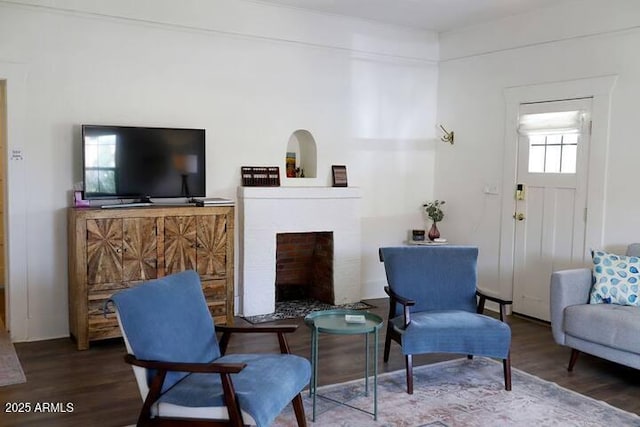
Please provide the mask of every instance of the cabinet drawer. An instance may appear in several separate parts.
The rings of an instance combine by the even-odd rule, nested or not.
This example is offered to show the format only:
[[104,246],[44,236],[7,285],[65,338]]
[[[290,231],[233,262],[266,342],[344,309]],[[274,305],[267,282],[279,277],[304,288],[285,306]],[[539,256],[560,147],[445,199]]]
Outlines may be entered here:
[[226,301],[226,280],[202,280],[202,284],[203,292],[207,300],[211,300],[212,301],[217,300]]
[[214,320],[215,325],[226,325],[226,316],[216,316],[215,315]]
[[87,284],[88,297],[92,298],[93,295],[100,294],[106,294],[110,295],[120,290],[135,286],[142,282],[140,281],[136,282],[117,282],[111,283],[91,284]]
[[121,336],[115,313],[111,313],[105,318],[102,314],[98,315],[93,315],[91,314],[88,316],[89,340],[96,340],[119,337]]
[[128,288],[136,285],[136,283],[119,283],[113,284],[105,284],[88,286],[89,290],[87,298],[87,313],[90,315],[103,316],[103,310],[109,314],[113,314],[115,317],[114,308],[111,304],[104,309],[104,305],[110,298],[113,294],[120,290]]
[[226,302],[224,301],[212,301],[208,299],[207,300],[207,305],[209,310],[212,315],[212,316],[225,315],[226,313]]
[[214,319],[216,324],[226,324],[226,301],[212,301],[207,299],[207,304],[209,311]]

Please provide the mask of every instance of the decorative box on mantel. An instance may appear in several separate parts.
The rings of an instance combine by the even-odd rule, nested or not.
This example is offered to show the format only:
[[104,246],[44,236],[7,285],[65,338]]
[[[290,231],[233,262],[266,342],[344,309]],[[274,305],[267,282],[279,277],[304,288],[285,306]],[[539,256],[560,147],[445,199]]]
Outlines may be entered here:
[[358,302],[361,298],[361,215],[360,210],[361,190],[356,187],[238,187],[238,195],[239,269],[239,296],[242,303],[242,315],[250,316],[275,312],[276,238],[277,233],[321,232],[332,232],[334,249],[333,280],[335,304]]

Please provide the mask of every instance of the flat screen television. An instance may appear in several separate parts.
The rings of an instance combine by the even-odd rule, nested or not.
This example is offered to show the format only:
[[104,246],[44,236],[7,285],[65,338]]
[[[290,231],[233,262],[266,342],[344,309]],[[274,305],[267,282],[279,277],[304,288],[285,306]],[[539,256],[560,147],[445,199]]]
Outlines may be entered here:
[[94,125],[82,125],[83,167],[84,198],[88,200],[97,199],[136,199],[146,201],[151,198],[205,197],[206,193],[205,188],[205,129],[162,128]]

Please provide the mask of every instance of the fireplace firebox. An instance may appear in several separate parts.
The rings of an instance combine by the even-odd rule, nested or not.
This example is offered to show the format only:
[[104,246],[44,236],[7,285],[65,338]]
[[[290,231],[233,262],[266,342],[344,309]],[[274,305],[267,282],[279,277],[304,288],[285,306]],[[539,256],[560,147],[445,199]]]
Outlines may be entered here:
[[276,302],[280,302],[296,300],[311,299],[330,304],[334,304],[333,280],[333,232],[305,232],[303,233],[277,233],[276,238]]

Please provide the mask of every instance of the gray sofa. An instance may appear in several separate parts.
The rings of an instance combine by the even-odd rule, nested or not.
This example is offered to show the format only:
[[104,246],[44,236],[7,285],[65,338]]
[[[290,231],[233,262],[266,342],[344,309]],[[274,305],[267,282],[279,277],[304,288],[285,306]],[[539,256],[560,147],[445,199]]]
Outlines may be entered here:
[[[609,304],[588,304],[592,282],[592,270],[587,268],[557,271],[552,274],[550,299],[552,332],[556,343],[572,348],[568,371],[572,370],[581,351],[640,370],[640,307]],[[640,244],[636,243],[627,247],[627,255],[640,257]]]

